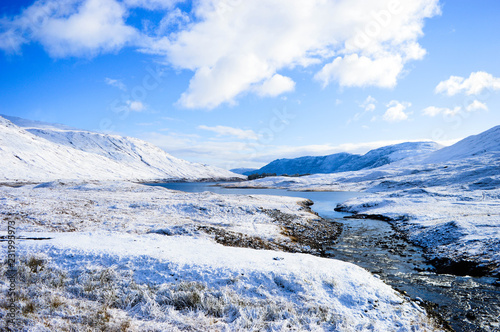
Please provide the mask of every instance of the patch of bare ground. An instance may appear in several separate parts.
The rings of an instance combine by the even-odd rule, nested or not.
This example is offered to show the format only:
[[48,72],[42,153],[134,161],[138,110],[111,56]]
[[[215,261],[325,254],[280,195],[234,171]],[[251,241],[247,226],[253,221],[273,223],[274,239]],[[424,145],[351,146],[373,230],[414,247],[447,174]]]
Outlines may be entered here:
[[[279,239],[267,240],[257,236],[250,236],[242,233],[230,231],[221,227],[207,226],[198,226],[197,230],[203,232],[212,236],[216,242],[227,246],[269,250],[275,250],[296,253],[307,253],[319,256],[326,256],[325,250],[335,242],[342,232],[342,224],[324,219],[319,217],[312,219],[306,219],[295,215],[284,213],[276,209],[271,210],[265,209],[260,210],[273,219],[273,223],[280,225],[280,233],[286,237],[285,239]],[[313,203],[308,200],[301,203],[302,207],[309,212],[316,215],[309,207]]]

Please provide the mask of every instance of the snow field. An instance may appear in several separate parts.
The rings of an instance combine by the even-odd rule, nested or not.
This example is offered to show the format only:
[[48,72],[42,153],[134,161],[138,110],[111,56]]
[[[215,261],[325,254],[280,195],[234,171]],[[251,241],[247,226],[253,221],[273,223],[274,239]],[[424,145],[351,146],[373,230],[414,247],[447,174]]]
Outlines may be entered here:
[[[363,269],[349,263],[302,254],[222,246],[205,233],[195,231],[197,225],[210,225],[276,241],[283,237],[274,221],[262,209],[275,210],[295,215],[305,222],[318,217],[299,206],[300,198],[268,196],[219,195],[211,193],[188,194],[130,183],[110,182],[67,183],[60,181],[17,188],[1,187],[0,211],[5,220],[15,220],[19,236],[23,238],[49,237],[49,240],[18,240],[19,274],[19,317],[26,331],[100,331],[171,331],[182,330],[223,331],[431,331],[438,330],[422,308],[401,295]],[[2,270],[1,289],[5,293],[7,283]],[[6,242],[0,242],[2,257],[6,252]],[[5,302],[0,302],[0,316],[5,314]],[[0,236],[7,232],[3,223]]]
[[362,330],[385,331],[435,331],[433,324],[422,309],[361,268],[349,263],[302,254],[282,253],[271,251],[224,247],[209,240],[179,236],[166,237],[156,234],[120,234],[114,233],[37,233],[38,236],[52,236],[50,241],[24,241],[21,246],[20,256],[25,257],[20,273],[23,284],[20,294],[24,324],[34,331],[48,331],[52,328],[62,329],[67,328],[90,327],[96,330],[103,329],[149,330],[158,331],[190,328],[212,331],[248,330],[253,331],[358,331]]

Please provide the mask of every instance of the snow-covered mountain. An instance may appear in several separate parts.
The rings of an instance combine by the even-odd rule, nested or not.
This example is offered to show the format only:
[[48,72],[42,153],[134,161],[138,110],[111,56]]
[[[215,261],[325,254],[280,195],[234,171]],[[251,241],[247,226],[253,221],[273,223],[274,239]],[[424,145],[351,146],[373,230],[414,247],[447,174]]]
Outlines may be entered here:
[[34,120],[26,119],[18,117],[0,114],[0,116],[8,120],[17,126],[24,128],[53,129],[74,130],[78,130],[80,129],[57,123],[52,123]]
[[156,146],[138,139],[85,131],[57,125],[52,126],[47,124],[11,117],[19,126],[0,116],[0,181],[46,181],[58,179],[119,180],[135,180],[139,181],[156,180],[191,180],[214,179],[230,179],[243,178],[242,176],[225,170],[205,165],[193,163],[173,157]]
[[486,154],[496,154],[500,156],[500,126],[496,126],[488,130],[477,135],[470,136],[450,146],[434,152],[424,159],[422,163],[439,163],[475,157],[479,157]]
[[276,173],[277,175],[288,174],[304,174],[327,173],[333,173],[375,168],[408,158],[413,158],[426,155],[439,149],[441,146],[434,142],[407,142],[399,144],[387,146],[372,150],[363,155],[352,154],[348,153],[340,153],[324,156],[312,156],[289,159],[279,159],[272,162],[258,170],[251,173]]

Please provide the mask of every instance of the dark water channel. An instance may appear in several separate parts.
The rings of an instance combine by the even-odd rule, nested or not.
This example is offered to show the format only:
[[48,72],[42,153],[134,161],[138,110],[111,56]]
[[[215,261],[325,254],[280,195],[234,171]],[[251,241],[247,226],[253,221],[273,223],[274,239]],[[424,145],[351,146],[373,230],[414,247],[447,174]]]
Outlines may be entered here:
[[165,183],[156,185],[187,192],[198,192],[209,191],[221,194],[239,194],[252,195],[259,194],[288,196],[308,198],[314,202],[312,209],[324,218],[334,220],[343,224],[342,234],[327,250],[329,257],[353,263],[362,267],[377,275],[389,285],[432,308],[456,331],[500,331],[500,287],[494,285],[496,279],[489,277],[456,276],[447,274],[438,274],[434,272],[434,267],[424,258],[422,249],[407,242],[385,221],[366,219],[344,219],[347,214],[333,211],[336,205],[350,198],[362,195],[364,193],[342,192],[298,192],[276,189],[236,189],[214,186],[214,183]]

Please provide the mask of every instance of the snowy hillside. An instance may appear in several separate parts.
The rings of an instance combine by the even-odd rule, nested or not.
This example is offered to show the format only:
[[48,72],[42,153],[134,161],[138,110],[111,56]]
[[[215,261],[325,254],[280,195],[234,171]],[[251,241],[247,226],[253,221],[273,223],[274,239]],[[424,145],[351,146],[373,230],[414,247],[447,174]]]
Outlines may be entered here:
[[433,153],[426,159],[424,159],[423,163],[438,163],[474,157],[486,154],[496,154],[500,155],[500,126],[497,126],[477,135],[470,136],[462,140],[451,146],[442,149]]
[[299,174],[333,173],[375,168],[411,157],[423,156],[435,151],[442,146],[434,142],[407,142],[399,144],[387,146],[372,150],[363,155],[359,155],[346,153],[339,153],[326,156],[321,156],[315,157],[311,156],[292,159],[279,159],[274,161],[258,170],[252,173],[276,173],[277,175],[288,174],[288,175]]
[[[279,212],[290,217],[286,220],[305,225],[319,217],[303,209],[302,198],[255,195],[220,195],[212,193],[182,193],[161,188],[128,183],[69,183],[53,182],[16,188],[1,186],[0,212],[24,237],[39,238],[40,241],[21,240],[17,250],[18,300],[20,325],[29,327],[29,331],[333,331],[437,331],[441,330],[421,306],[388,286],[380,279],[354,264],[301,253],[251,249],[254,245],[281,241],[294,245],[297,241],[283,233],[279,218],[271,217],[269,211]],[[6,263],[0,266],[0,287],[7,290]],[[238,248],[222,245],[234,237],[247,240],[237,242]],[[0,241],[0,254],[6,258],[8,241]],[[0,224],[0,236],[7,236],[7,222]],[[5,316],[7,308],[0,305],[0,317]]]
[[235,179],[241,176],[225,170],[205,165],[191,163],[171,156],[154,145],[137,139],[78,130],[57,126],[52,126],[17,118],[13,120],[27,128],[21,128],[5,118],[0,117],[0,167],[0,181],[45,181],[57,179],[116,180],[176,180],[227,179],[231,178]]

